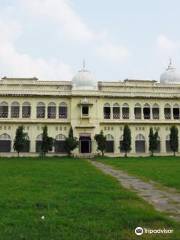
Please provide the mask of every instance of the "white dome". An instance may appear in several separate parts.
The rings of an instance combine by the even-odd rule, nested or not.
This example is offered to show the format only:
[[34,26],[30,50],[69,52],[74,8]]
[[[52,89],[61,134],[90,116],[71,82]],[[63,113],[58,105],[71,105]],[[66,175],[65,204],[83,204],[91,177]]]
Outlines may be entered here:
[[160,83],[167,84],[180,84],[180,74],[177,72],[175,67],[173,66],[171,60],[170,63],[168,67],[165,72],[161,74],[160,79]]
[[85,67],[83,67],[83,69],[78,72],[73,78],[72,80],[73,86],[73,88],[78,89],[83,89],[81,90],[86,89],[84,90],[89,89],[96,89],[97,87],[97,82],[95,77],[94,74],[89,71],[85,69]]

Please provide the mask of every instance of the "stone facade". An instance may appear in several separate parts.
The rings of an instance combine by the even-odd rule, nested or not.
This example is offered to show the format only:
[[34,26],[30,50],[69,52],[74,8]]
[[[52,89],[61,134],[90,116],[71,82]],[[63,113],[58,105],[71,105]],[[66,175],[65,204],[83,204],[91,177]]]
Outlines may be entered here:
[[[16,130],[18,126],[23,125],[25,130],[28,134],[30,143],[29,154],[37,153],[37,142],[41,140],[42,126],[47,125],[49,135],[57,140],[57,144],[61,144],[68,133],[70,126],[73,126],[74,134],[80,141],[80,148],[75,150],[74,154],[96,154],[96,144],[94,140],[95,134],[103,130],[109,142],[110,146],[107,154],[120,155],[119,145],[123,132],[123,127],[125,123],[129,124],[132,134],[132,148],[131,155],[144,155],[149,154],[148,147],[148,138],[150,126],[159,131],[159,155],[171,154],[168,149],[168,138],[170,131],[170,127],[175,124],[180,132],[180,84],[162,84],[156,81],[134,80],[125,80],[121,82],[98,82],[96,89],[81,89],[73,88],[73,83],[70,81],[41,81],[35,78],[24,79],[6,78],[0,79],[0,154],[3,155],[3,152],[13,152],[13,142]],[[52,154],[64,154],[60,145],[58,149],[53,149]],[[10,147],[9,151],[5,141],[9,141]]]

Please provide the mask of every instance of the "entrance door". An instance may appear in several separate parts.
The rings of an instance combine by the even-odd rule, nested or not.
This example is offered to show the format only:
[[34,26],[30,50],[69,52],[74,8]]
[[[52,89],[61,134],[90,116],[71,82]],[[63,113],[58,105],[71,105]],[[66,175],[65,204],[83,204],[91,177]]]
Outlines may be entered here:
[[81,136],[79,140],[80,142],[80,153],[91,153],[91,139],[92,138],[88,137]]

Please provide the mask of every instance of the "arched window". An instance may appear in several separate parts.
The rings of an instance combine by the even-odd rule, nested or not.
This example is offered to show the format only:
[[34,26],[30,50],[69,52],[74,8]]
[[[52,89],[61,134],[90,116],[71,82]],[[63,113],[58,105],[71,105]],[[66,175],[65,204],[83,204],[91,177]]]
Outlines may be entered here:
[[168,104],[166,104],[164,108],[164,115],[165,119],[171,119],[171,106]]
[[152,110],[153,119],[159,119],[159,105],[158,104],[154,104]]
[[24,102],[22,106],[22,118],[30,118],[31,116],[31,106],[29,102]]
[[46,115],[45,111],[46,113],[45,108],[45,104],[42,102],[40,102],[37,104],[36,113],[37,118],[45,118],[45,113]]
[[161,149],[161,143],[160,145],[161,141],[160,143],[160,137],[158,135],[157,142],[157,149],[153,152],[158,153],[160,153]]
[[28,135],[26,139],[27,140],[24,146],[23,147],[22,151],[21,152],[27,153],[25,152],[30,152],[30,140]]
[[167,135],[166,138],[166,152],[172,152],[170,145],[170,135]]
[[104,106],[104,119],[110,119],[111,117],[111,111],[110,104],[106,103]]
[[113,119],[120,119],[120,107],[118,103],[117,103],[113,105]]
[[0,135],[0,152],[11,152],[11,138],[8,134],[4,133],[5,134]]
[[145,138],[142,134],[138,134],[136,137],[135,146],[136,152],[139,153],[144,153],[145,151]]
[[56,104],[52,102],[48,104],[48,118],[51,119],[55,119],[56,117]]
[[122,107],[122,118],[125,119],[129,119],[129,105],[126,103],[124,103]]
[[55,141],[55,152],[58,153],[66,153],[67,152],[65,146],[65,141],[66,137],[64,135],[60,134],[56,136]]
[[173,117],[175,120],[180,118],[180,116],[179,105],[177,104],[176,103],[173,107]]
[[6,102],[1,102],[0,105],[0,118],[8,118],[8,103]]
[[135,119],[141,119],[142,112],[141,107],[142,106],[138,103],[136,103],[134,110]]
[[67,104],[63,102],[61,104],[60,102],[59,109],[59,118],[66,119],[67,117]]
[[11,105],[11,118],[19,118],[20,108],[20,106],[18,102],[13,102]]
[[145,104],[143,110],[144,119],[150,119],[151,118],[150,113],[150,105],[149,104]]
[[36,141],[36,152],[40,153],[41,151],[42,153],[42,134],[41,134],[37,136]]
[[113,153],[114,151],[114,139],[112,135],[108,134],[107,136],[106,134],[106,144],[105,151],[108,153]]

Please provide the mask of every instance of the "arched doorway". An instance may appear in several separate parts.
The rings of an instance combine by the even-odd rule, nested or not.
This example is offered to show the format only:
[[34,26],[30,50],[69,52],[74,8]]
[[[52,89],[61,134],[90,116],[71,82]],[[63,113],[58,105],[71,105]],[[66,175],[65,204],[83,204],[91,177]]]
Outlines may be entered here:
[[28,135],[26,140],[28,141],[26,141],[24,146],[23,147],[22,151],[23,153],[30,152],[30,140]]
[[42,134],[41,134],[37,136],[36,141],[36,152],[39,153],[42,151]]
[[9,135],[5,133],[5,134],[0,135],[0,152],[11,152],[11,139]]
[[64,135],[60,134],[56,136],[55,141],[55,153],[66,153],[65,142],[66,137]]
[[142,134],[138,134],[136,137],[135,146],[136,152],[139,153],[145,153],[145,138]]
[[90,136],[80,136],[79,141],[80,153],[84,154],[87,153],[91,153],[92,149],[92,145],[91,138]]
[[106,134],[106,145],[105,149],[106,153],[114,153],[114,139],[112,135],[108,134],[107,136]]

